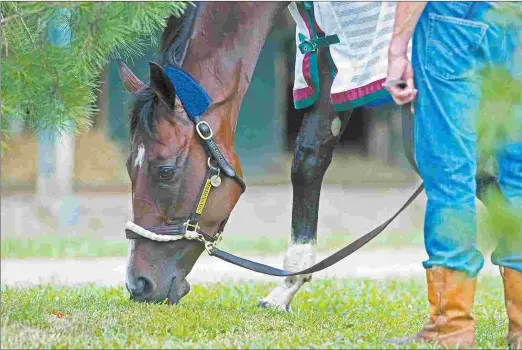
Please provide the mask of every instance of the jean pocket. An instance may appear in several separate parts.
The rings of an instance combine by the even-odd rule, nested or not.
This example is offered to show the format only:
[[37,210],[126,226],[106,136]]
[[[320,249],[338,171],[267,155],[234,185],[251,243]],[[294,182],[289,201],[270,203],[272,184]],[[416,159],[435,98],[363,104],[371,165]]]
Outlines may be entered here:
[[477,69],[477,63],[481,52],[480,47],[486,32],[488,25],[484,23],[460,18],[445,16],[430,13],[429,18],[429,25],[426,52],[426,69],[433,75],[446,79],[460,79],[472,76]]

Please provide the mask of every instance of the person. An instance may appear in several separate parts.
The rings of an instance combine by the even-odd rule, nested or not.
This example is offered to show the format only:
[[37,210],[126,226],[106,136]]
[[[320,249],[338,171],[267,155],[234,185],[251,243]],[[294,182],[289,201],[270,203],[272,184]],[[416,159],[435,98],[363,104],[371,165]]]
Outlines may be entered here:
[[[415,341],[436,342],[442,346],[456,346],[473,347],[475,343],[474,322],[472,311],[476,286],[476,278],[484,263],[483,256],[476,246],[476,208],[475,204],[477,161],[477,124],[484,81],[482,73],[487,68],[501,68],[511,73],[512,77],[522,82],[522,53],[519,46],[522,30],[521,21],[502,23],[491,16],[503,5],[487,2],[398,2],[393,36],[388,51],[388,82],[399,80],[406,81],[406,87],[397,84],[387,88],[397,104],[405,104],[413,101],[414,121],[414,150],[417,166],[425,184],[427,199],[424,228],[424,238],[428,259],[422,263],[426,270],[430,320],[416,335],[394,340],[398,344]],[[519,224],[517,232],[506,232],[506,236],[500,239],[492,257],[492,262],[500,267],[504,287],[505,303],[509,320],[508,342],[511,347],[520,348],[522,343],[522,230]],[[499,147],[496,156],[499,177],[498,184],[504,199],[518,216],[522,211],[522,130],[522,107],[517,104],[511,107],[518,121],[509,140],[505,140]],[[411,38],[412,42],[411,63],[406,52]],[[489,117],[500,119],[501,115]]]

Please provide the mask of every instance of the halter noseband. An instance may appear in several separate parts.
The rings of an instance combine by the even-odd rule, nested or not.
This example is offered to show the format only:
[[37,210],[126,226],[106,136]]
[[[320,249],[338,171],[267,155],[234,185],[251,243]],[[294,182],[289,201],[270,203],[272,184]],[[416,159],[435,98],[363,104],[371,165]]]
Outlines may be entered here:
[[216,234],[211,235],[201,230],[198,221],[204,209],[209,195],[212,188],[221,186],[221,172],[233,179],[242,187],[242,194],[246,188],[245,184],[225,158],[213,139],[214,134],[209,124],[201,118],[211,104],[211,99],[202,87],[188,74],[172,66],[168,66],[165,71],[176,88],[176,94],[182,103],[187,114],[195,126],[196,133],[201,141],[208,156],[207,164],[208,168],[205,181],[202,186],[197,200],[191,214],[187,217],[181,220],[177,218],[166,225],[162,226],[142,227],[129,220],[125,225],[127,239],[139,239],[143,238],[160,242],[169,242],[183,239],[190,240],[196,240],[204,243],[206,251],[210,254],[215,245],[220,241],[222,233],[226,224],[228,217],[221,223]]

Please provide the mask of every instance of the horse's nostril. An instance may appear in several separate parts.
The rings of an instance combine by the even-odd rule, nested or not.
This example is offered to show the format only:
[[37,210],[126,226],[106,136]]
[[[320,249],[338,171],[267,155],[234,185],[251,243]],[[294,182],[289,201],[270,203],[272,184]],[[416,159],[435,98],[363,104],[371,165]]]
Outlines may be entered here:
[[149,281],[146,279],[142,277],[138,277],[135,281],[127,284],[127,288],[133,298],[140,298],[144,297],[149,293],[151,289],[151,285]]

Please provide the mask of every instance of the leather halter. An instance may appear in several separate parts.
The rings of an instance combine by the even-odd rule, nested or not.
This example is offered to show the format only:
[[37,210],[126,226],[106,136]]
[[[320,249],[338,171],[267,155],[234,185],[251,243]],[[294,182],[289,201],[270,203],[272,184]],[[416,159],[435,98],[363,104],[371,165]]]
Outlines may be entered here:
[[[220,175],[222,170],[225,175],[235,180],[241,187],[243,193],[246,189],[246,185],[243,180],[239,177],[233,168],[226,160],[213,140],[213,133],[209,124],[197,116],[193,119],[198,122],[195,124],[196,132],[201,140],[206,151],[209,156],[207,162],[208,169],[205,180],[200,190],[196,203],[192,212],[187,218],[183,219],[176,218],[164,226],[140,227],[134,223],[130,222],[126,222],[126,235],[127,239],[136,239],[147,238],[152,240],[165,241],[172,241],[180,239],[198,240],[204,243],[206,250],[210,253],[213,247],[218,241],[228,219],[227,216],[220,225],[216,234],[212,235],[203,231],[198,224],[199,219],[205,207],[211,189],[220,185],[221,181]],[[170,238],[158,239],[153,235],[166,236],[171,236]],[[217,163],[215,166],[213,162]]]
[[400,209],[386,221],[377,227],[328,257],[310,267],[300,271],[292,272],[276,268],[230,254],[215,247],[219,241],[228,217],[222,222],[216,234],[211,235],[201,230],[198,224],[199,219],[204,208],[210,191],[212,187],[213,178],[220,176],[221,170],[227,176],[235,180],[241,186],[243,193],[246,188],[244,181],[238,176],[233,168],[226,160],[213,140],[213,133],[209,124],[201,119],[201,115],[206,111],[211,99],[196,81],[186,73],[176,68],[168,67],[167,71],[170,77],[178,75],[182,79],[188,79],[193,93],[200,94],[194,104],[194,96],[188,96],[192,99],[186,106],[183,100],[183,95],[178,95],[183,104],[188,115],[195,125],[196,131],[209,157],[207,163],[208,168],[206,179],[201,189],[192,213],[185,219],[177,219],[164,226],[142,227],[130,221],[126,223],[126,239],[148,239],[161,242],[174,241],[183,239],[199,241],[203,243],[207,252],[211,255],[238,266],[257,272],[270,275],[283,277],[315,273],[335,264],[353,253],[365,245],[382,232],[425,188],[422,183]]
[[[188,116],[195,125],[196,132],[208,156],[207,164],[208,168],[206,176],[191,214],[183,219],[178,218],[171,220],[168,224],[163,226],[141,227],[132,222],[126,222],[126,239],[137,239],[146,238],[161,241],[172,241],[181,239],[198,240],[205,243],[206,250],[210,253],[211,249],[217,242],[226,224],[228,217],[221,223],[216,234],[212,235],[203,231],[198,224],[199,219],[205,207],[209,195],[212,188],[220,186],[221,182],[221,171],[240,185],[243,193],[246,189],[246,185],[225,158],[213,139],[214,134],[209,124],[200,117],[205,113],[209,106],[211,101],[210,97],[192,77],[182,70],[169,66],[166,71],[173,84],[178,87],[177,91],[178,97],[181,101]],[[156,236],[171,236],[169,237],[158,237]],[[179,90],[179,86],[185,87]]]

